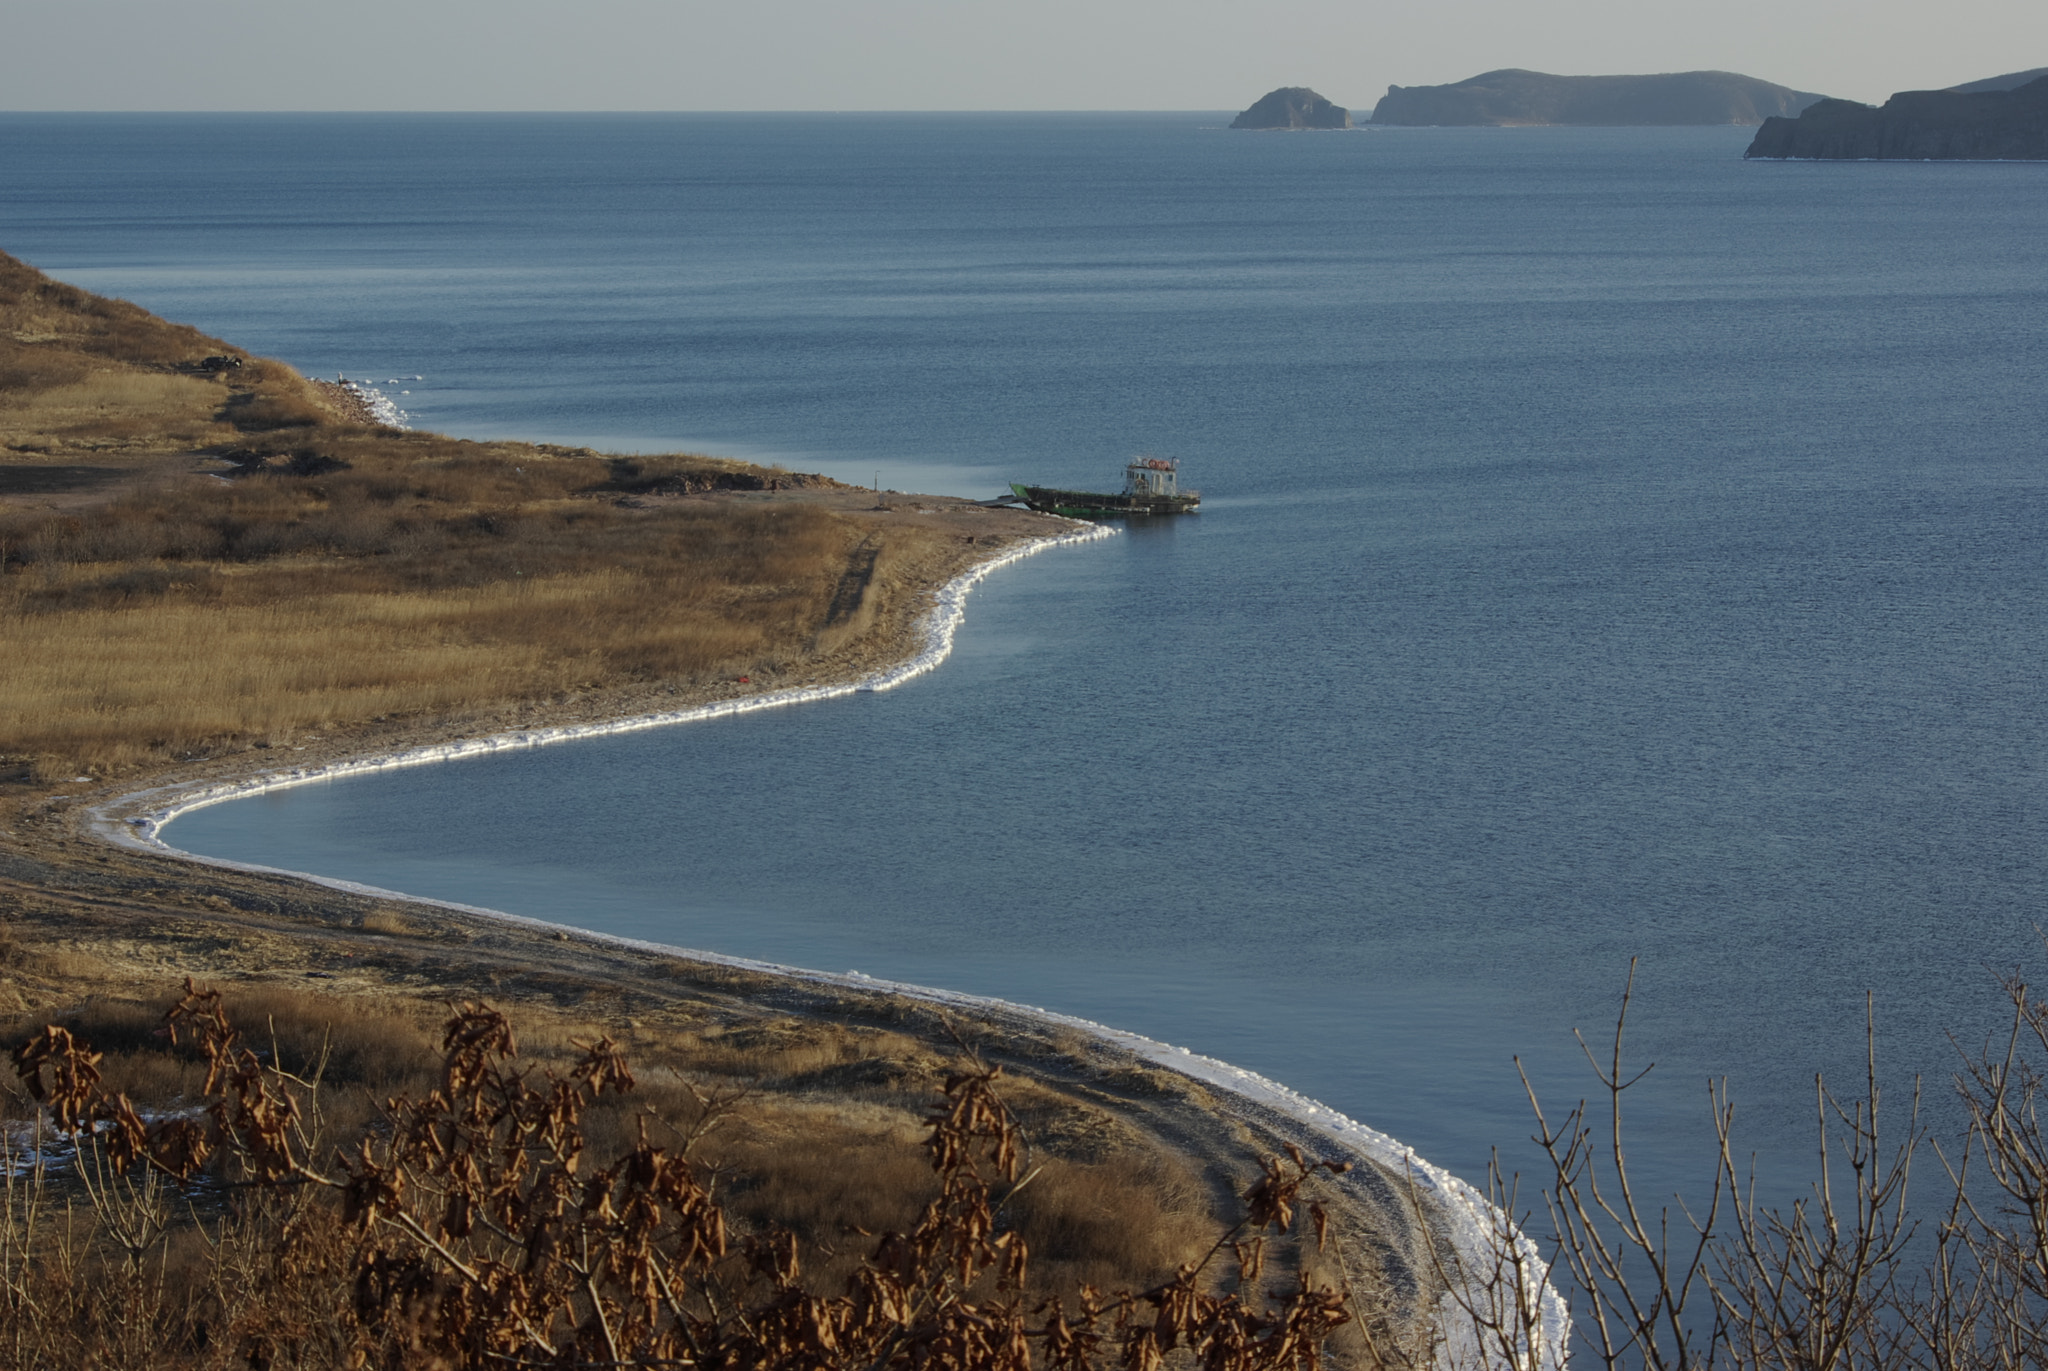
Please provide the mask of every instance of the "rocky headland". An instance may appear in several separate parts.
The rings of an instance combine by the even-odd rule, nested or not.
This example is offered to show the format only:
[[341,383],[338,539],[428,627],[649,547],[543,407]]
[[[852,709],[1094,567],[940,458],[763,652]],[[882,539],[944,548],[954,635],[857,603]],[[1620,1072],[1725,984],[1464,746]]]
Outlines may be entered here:
[[1647,75],[1561,76],[1519,69],[1502,69],[1443,86],[1390,87],[1373,112],[1371,124],[1411,126],[1500,126],[1585,125],[1590,126],[1753,125],[1775,116],[1794,115],[1824,97],[1735,73],[1708,71]]
[[1305,87],[1278,88],[1263,97],[1236,117],[1229,127],[1236,129],[1273,130],[1348,129],[1353,127],[1349,110],[1334,104],[1313,90]]
[[1882,160],[2048,160],[2048,69],[2036,69],[1947,89],[1896,93],[1879,108],[1837,98],[1820,101],[1793,118],[1771,118],[1762,125],[1744,157],[1755,159]]

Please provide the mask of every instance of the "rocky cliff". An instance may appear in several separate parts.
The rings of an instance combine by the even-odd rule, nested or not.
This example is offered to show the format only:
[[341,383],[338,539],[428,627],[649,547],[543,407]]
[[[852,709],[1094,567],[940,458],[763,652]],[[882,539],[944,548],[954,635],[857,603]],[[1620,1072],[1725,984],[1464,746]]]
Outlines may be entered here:
[[[2019,73],[1948,90],[1900,92],[1879,108],[1843,100],[1824,100],[1806,109],[1796,118],[1773,118],[1763,123],[1745,157],[1844,160],[2048,160],[2048,75]],[[1999,82],[2033,77],[2014,88],[2000,88]]]
[[1349,111],[1332,103],[1310,88],[1276,88],[1235,118],[1230,127],[1234,129],[1347,129],[1353,126]]
[[1505,68],[1449,85],[1410,87],[1390,86],[1369,122],[1386,125],[1702,125],[1757,124],[1769,117],[1794,114],[1823,97],[1734,73],[1710,71],[1650,75],[1562,76]]

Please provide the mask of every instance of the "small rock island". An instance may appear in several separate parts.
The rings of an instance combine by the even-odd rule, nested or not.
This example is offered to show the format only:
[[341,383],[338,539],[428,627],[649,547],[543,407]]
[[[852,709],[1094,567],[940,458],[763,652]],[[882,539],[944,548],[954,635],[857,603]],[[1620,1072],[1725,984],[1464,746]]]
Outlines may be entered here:
[[1756,125],[1770,117],[1796,114],[1824,97],[1736,73],[1707,71],[1645,75],[1561,76],[1520,69],[1501,69],[1447,85],[1408,87],[1390,86],[1370,117],[1373,124],[1407,126],[1611,126]]
[[1240,114],[1230,125],[1231,129],[1280,130],[1327,129],[1349,129],[1353,127],[1349,110],[1332,103],[1313,90],[1305,87],[1286,87],[1270,92]]
[[2048,160],[2048,67],[1944,89],[1895,93],[1881,108],[1836,98],[1820,101],[1794,117],[1766,120],[1744,156],[1753,159],[1869,160]]

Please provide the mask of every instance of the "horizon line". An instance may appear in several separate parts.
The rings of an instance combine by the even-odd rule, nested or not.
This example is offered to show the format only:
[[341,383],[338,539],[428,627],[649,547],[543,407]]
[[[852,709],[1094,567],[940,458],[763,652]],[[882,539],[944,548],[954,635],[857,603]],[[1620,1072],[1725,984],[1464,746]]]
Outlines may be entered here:
[[767,110],[693,108],[665,109],[596,109],[572,108],[497,109],[303,108],[145,109],[96,108],[86,109],[0,108],[0,115],[208,115],[487,115],[492,116],[547,115],[668,115],[699,114],[753,117],[839,115],[1126,114],[1209,114],[1237,111],[1237,106],[1203,107],[1132,107],[896,108],[892,109],[790,108]]

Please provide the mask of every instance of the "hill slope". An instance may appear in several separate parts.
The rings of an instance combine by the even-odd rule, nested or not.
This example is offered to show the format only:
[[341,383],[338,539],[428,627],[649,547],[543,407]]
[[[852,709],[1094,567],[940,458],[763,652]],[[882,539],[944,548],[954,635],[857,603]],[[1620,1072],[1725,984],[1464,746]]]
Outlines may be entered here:
[[1370,122],[1384,125],[1427,126],[1585,125],[1597,126],[1758,124],[1768,117],[1794,114],[1823,97],[1734,73],[1710,71],[1648,75],[1560,76],[1519,69],[1502,69],[1448,85],[1409,87],[1391,86],[1376,107]]
[[1336,105],[1308,87],[1276,88],[1236,117],[1230,127],[1234,129],[1272,130],[1277,129],[1347,129],[1353,127],[1349,110]]
[[1947,88],[1951,91],[1966,93],[1993,91],[2010,91],[2048,74],[2048,66],[1978,80]]

